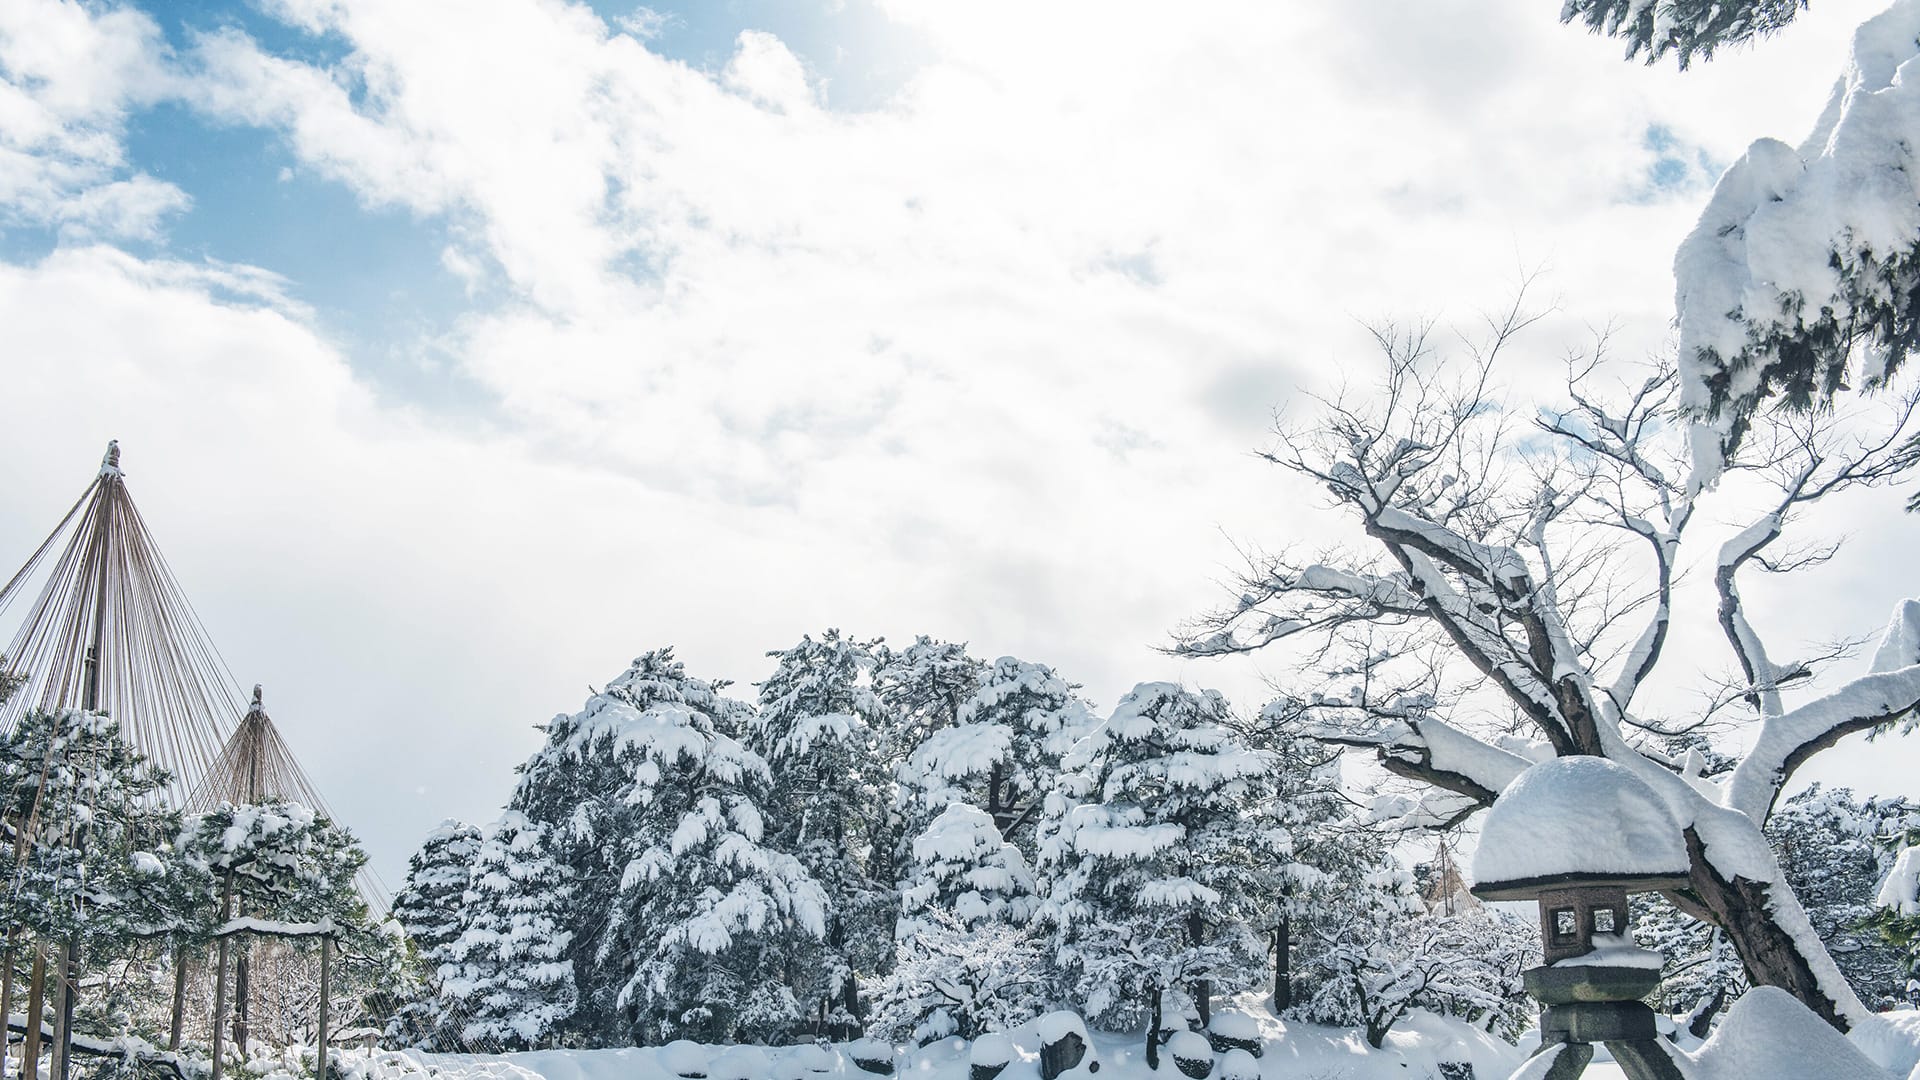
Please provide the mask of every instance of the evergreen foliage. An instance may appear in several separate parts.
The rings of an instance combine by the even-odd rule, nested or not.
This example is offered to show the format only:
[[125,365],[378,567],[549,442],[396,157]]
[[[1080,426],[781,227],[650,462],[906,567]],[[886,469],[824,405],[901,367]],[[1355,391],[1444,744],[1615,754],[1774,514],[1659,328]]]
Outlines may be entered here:
[[1266,909],[1289,865],[1293,837],[1273,812],[1278,800],[1273,755],[1252,749],[1227,729],[1227,703],[1215,692],[1194,693],[1168,683],[1147,683],[1126,695],[1109,718],[1076,744],[1063,763],[1068,773],[1049,802],[1040,837],[1040,864],[1052,883],[1041,914],[1054,929],[1059,988],[1069,999],[1082,1003],[1091,1023],[1121,1030],[1159,1016],[1166,990],[1193,994],[1204,1016],[1210,991],[1244,988],[1265,957],[1264,931],[1272,924]]
[[455,1049],[457,1041],[448,1040],[446,1047],[435,1037],[448,1027],[441,1001],[439,966],[453,962],[452,947],[460,938],[465,911],[463,899],[484,835],[473,825],[447,819],[429,833],[420,850],[410,857],[406,882],[393,901],[391,915],[407,937],[411,951],[408,957],[409,984],[404,1002],[387,1025],[387,1037],[403,1045],[432,1049]]
[[459,1040],[467,1048],[494,1051],[524,1050],[546,1045],[574,1011],[576,1000],[573,972],[566,955],[571,935],[565,927],[572,895],[565,872],[545,851],[543,826],[510,809],[492,827],[478,851],[462,901],[462,934],[449,948],[449,961],[438,970],[444,997],[450,1000],[450,1015],[459,1025]]
[[917,835],[947,804],[969,804],[990,815],[1003,838],[1017,847],[1030,861],[1037,853],[1035,830],[1046,795],[1058,781],[1061,757],[1094,723],[1076,688],[1045,666],[1003,656],[987,669],[979,685],[958,711],[958,723],[934,732],[913,749],[901,773],[909,830]]
[[1920,826],[1920,806],[1904,798],[1855,798],[1849,788],[1828,789],[1816,784],[1785,801],[1769,819],[1766,831],[1791,885],[1833,959],[1863,1001],[1876,1009],[1904,999],[1906,975],[1901,954],[1865,924],[1873,917],[1875,891],[1894,861],[1881,845],[1881,838]]
[[1641,58],[1650,65],[1669,54],[1675,55],[1680,68],[1685,70],[1694,59],[1711,60],[1717,48],[1739,45],[1782,29],[1807,7],[1807,0],[1595,0],[1566,0],[1560,14],[1563,22],[1579,21],[1593,32],[1625,41],[1627,59]]
[[793,988],[798,1000],[818,1004],[818,1026],[823,1033],[848,1034],[861,1024],[860,979],[885,972],[892,960],[891,934],[898,907],[895,862],[897,824],[892,817],[893,781],[883,762],[880,732],[888,712],[869,682],[875,648],[829,629],[818,641],[809,636],[790,649],[774,652],[776,671],[759,686],[759,710],[751,721],[750,745],[772,769],[771,804],[782,808],[768,833],[772,847],[796,857],[827,899],[825,936],[792,958]]

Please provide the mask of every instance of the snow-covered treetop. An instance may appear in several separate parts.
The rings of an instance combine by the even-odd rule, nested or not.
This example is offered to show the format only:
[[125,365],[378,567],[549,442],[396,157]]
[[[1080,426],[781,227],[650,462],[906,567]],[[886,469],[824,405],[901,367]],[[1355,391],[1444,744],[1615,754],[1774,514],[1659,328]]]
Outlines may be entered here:
[[[1908,300],[1920,254],[1920,80],[1896,78],[1904,63],[1920,53],[1920,3],[1903,0],[1858,28],[1849,66],[1815,128],[1798,150],[1774,139],[1759,139],[1722,177],[1700,221],[1676,253],[1675,273],[1684,405],[1710,421],[1709,431],[1724,445],[1737,442],[1753,409],[1775,394],[1801,405],[1820,400],[1849,385],[1874,387],[1902,363],[1919,327]],[[1719,449],[1704,440],[1696,444],[1700,482],[1717,477]]]
[[1649,65],[1672,53],[1684,71],[1695,57],[1710,60],[1718,47],[1737,45],[1781,29],[1807,6],[1807,0],[1565,0],[1560,17],[1563,22],[1581,21],[1590,31],[1625,41],[1627,58],[1643,57]]
[[634,797],[645,799],[664,771],[682,763],[701,766],[729,782],[737,782],[745,772],[767,776],[767,764],[733,737],[731,731],[744,727],[752,707],[719,693],[724,684],[691,677],[669,647],[648,652],[635,659],[627,670],[590,698],[579,713],[558,716],[547,725],[548,744],[522,767],[523,776],[516,804],[524,803],[555,773],[572,773],[588,760],[617,762]]
[[1245,747],[1223,726],[1229,707],[1217,690],[1190,692],[1172,682],[1141,683],[1121,699],[1111,716],[1074,745],[1061,764],[1067,770],[1082,770],[1112,755],[1121,746],[1153,747],[1156,756],[1137,763],[1129,753],[1111,757],[1116,763],[1101,781],[1106,787],[1099,795],[1104,800],[1124,799],[1126,789],[1138,783],[1137,772],[1148,768],[1171,787],[1208,791],[1220,784],[1265,773],[1273,767],[1268,754]]
[[1539,885],[1564,883],[1574,878],[1629,882],[1687,878],[1689,860],[1681,830],[1660,795],[1625,766],[1603,758],[1583,755],[1558,758],[1529,767],[1501,793],[1486,817],[1472,869],[1475,895],[1498,900],[1534,896]]

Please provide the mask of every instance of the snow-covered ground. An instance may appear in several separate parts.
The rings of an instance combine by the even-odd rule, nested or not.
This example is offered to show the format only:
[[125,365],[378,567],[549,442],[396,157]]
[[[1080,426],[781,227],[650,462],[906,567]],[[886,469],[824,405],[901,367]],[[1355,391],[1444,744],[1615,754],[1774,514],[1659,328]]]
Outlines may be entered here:
[[[864,1040],[836,1046],[724,1047],[676,1043],[664,1047],[543,1051],[502,1055],[440,1055],[406,1051],[360,1050],[343,1052],[336,1061],[349,1080],[673,1080],[702,1072],[708,1080],[880,1080],[853,1060],[885,1054],[885,1044]],[[1729,1011],[1715,1037],[1704,1044],[1681,1035],[1682,1067],[1691,1080],[1920,1080],[1920,1010],[1883,1014],[1858,1028],[1850,1039],[1840,1036],[1777,990],[1748,994]],[[1474,1080],[1506,1080],[1526,1059],[1531,1045],[1512,1046],[1465,1023],[1416,1009],[1394,1028],[1380,1051],[1368,1046],[1359,1030],[1285,1022],[1251,1000],[1226,1013],[1257,1030],[1266,1050],[1257,1063],[1257,1080],[1443,1080],[1442,1063],[1471,1064]],[[1082,1065],[1062,1080],[1181,1080],[1182,1075],[1165,1048],[1159,1073],[1147,1069],[1140,1037],[1093,1032],[1091,1060],[1099,1063],[1097,1076]],[[949,1039],[918,1050],[896,1049],[894,1074],[904,1080],[969,1080],[970,1048],[964,1040]],[[1036,1029],[1045,1019],[1023,1025],[1009,1033],[1014,1054],[998,1080],[1038,1080],[1040,1039]],[[1594,1080],[1626,1080],[1601,1046],[1584,1075]],[[1228,1068],[1227,1055],[1214,1053],[1213,1080],[1255,1075]]]
[[[1525,1058],[1522,1051],[1463,1023],[1424,1012],[1412,1013],[1388,1035],[1384,1049],[1370,1049],[1359,1030],[1282,1022],[1262,1010],[1254,1013],[1267,1047],[1259,1065],[1263,1080],[1437,1080],[1441,1062],[1471,1062],[1478,1080],[1503,1080]],[[488,1056],[355,1051],[343,1055],[342,1065],[354,1080],[674,1080],[676,1073],[667,1067],[668,1047],[598,1050],[560,1050]],[[703,1048],[709,1080],[801,1080],[805,1077],[849,1077],[877,1080],[874,1074],[860,1070],[840,1046],[812,1062],[813,1047]],[[899,1055],[895,1074],[906,1080],[967,1080],[969,1052],[963,1040],[953,1039]],[[1135,1080],[1154,1075],[1147,1070],[1139,1037],[1094,1032],[1092,1058],[1100,1063],[1097,1080]],[[1000,1080],[1038,1080],[1038,1039],[1030,1023],[1012,1032],[1016,1054]],[[1160,1076],[1181,1076],[1164,1052]],[[826,1064],[825,1073],[807,1071],[808,1064]],[[1083,1078],[1089,1074],[1078,1070],[1068,1075]]]

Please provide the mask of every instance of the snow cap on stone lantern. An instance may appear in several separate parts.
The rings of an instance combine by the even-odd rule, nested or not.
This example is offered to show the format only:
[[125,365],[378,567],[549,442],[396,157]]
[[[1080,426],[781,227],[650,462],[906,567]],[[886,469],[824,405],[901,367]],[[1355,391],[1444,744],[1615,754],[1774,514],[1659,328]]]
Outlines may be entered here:
[[1688,882],[1689,861],[1682,830],[1655,791],[1625,766],[1599,756],[1566,756],[1530,766],[1506,787],[1488,813],[1473,864],[1473,894],[1485,900],[1539,900],[1547,963],[1592,951],[1594,934],[1621,935],[1627,930],[1626,894],[1680,888]]

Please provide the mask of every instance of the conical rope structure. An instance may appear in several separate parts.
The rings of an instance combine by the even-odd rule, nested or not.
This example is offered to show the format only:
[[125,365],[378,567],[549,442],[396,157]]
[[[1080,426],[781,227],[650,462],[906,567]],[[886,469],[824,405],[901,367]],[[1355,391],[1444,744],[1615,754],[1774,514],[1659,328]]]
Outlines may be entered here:
[[0,592],[0,616],[25,594],[36,579],[45,578],[4,653],[4,672],[23,684],[0,708],[0,731],[10,731],[28,711],[90,707],[113,715],[129,743],[172,774],[171,801],[180,805],[217,760],[231,719],[242,714],[244,696],[156,546],[127,490],[116,444],[112,442],[98,474],[58,525]]

